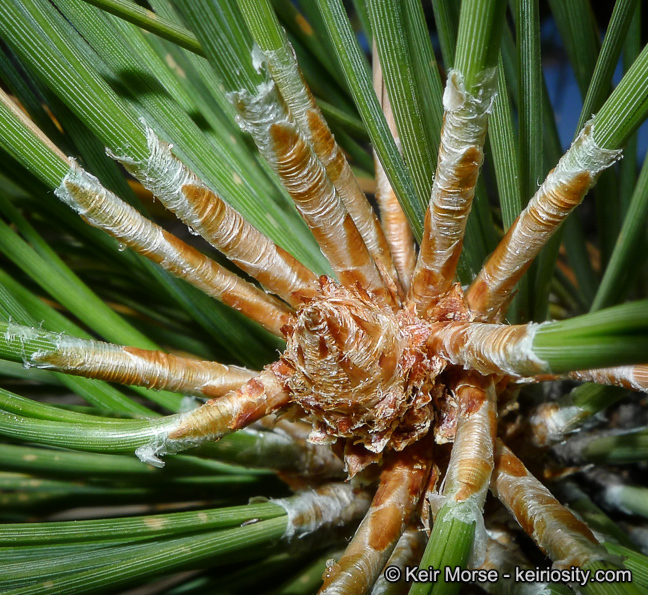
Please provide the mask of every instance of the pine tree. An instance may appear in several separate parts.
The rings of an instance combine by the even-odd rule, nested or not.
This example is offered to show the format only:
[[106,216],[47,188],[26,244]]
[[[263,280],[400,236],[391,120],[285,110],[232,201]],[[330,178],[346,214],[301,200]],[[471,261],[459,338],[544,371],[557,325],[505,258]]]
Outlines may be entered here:
[[[348,13],[341,0],[178,0],[149,0],[149,10],[129,0],[6,0],[0,3],[0,148],[4,154],[0,171],[0,369],[6,389],[0,389],[0,588],[6,593],[114,593],[142,583],[150,593],[345,593],[455,593],[472,581],[490,593],[527,592],[528,585],[510,578],[527,569],[537,592],[567,593],[584,576],[604,576],[608,582],[583,581],[582,593],[639,593],[648,589],[645,530],[626,515],[647,516],[646,491],[629,466],[646,460],[641,392],[648,392],[648,302],[643,297],[648,165],[637,171],[637,130],[648,114],[648,48],[640,48],[640,2],[617,0],[601,43],[588,0],[549,1],[583,97],[582,113],[572,144],[563,155],[541,65],[539,2],[526,0],[436,0],[431,4],[442,61],[437,64],[422,3],[417,0],[358,0]],[[595,210],[596,226],[585,226],[573,211],[585,200]],[[625,75],[614,87],[611,76],[622,54]]]

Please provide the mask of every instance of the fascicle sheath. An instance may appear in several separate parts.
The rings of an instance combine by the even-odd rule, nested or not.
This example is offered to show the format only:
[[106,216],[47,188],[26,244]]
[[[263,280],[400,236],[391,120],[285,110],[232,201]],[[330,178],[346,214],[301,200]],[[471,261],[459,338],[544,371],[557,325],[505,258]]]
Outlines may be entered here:
[[330,569],[320,593],[324,595],[350,595],[356,593],[367,593],[376,580],[405,529],[424,489],[432,462],[430,457],[431,441],[423,440],[393,456],[382,472],[379,486],[370,508],[340,560]]
[[548,489],[537,480],[502,442],[497,440],[495,456],[495,466],[491,486],[493,493],[506,507],[523,529],[552,560],[555,568],[581,567],[591,562],[610,559],[609,553],[598,542],[586,525],[580,521],[550,493]]
[[602,171],[617,161],[621,156],[621,150],[609,150],[599,147],[594,139],[593,125],[590,121],[583,129],[570,148],[551,172],[511,227],[469,288],[466,297],[470,309],[484,320],[492,319],[500,313],[507,303],[515,286],[536,256],[566,218],[581,201]]
[[[594,411],[573,403],[571,397],[567,396],[558,401],[544,402],[537,406],[528,421],[532,441],[538,446],[547,446],[564,440],[567,434],[577,429],[582,423],[593,415]],[[629,365],[608,368],[574,371],[562,376],[540,376],[536,380],[547,380],[572,379],[590,383],[596,383],[601,390],[604,386],[618,387],[639,392],[648,392],[648,365]],[[606,398],[606,406],[610,405],[623,395],[624,391],[616,391],[613,397]],[[567,444],[573,444],[571,440]]]
[[231,96],[239,115],[239,122],[244,130],[250,132],[262,154],[279,177],[291,196],[298,210],[313,233],[319,245],[342,284],[352,287],[359,283],[366,289],[385,297],[387,293],[382,278],[353,220],[341,200],[324,167],[297,125],[291,121],[286,107],[274,84],[270,82],[258,86],[255,96],[243,91]]
[[406,217],[391,185],[388,180],[384,170],[378,159],[375,159],[377,189],[376,194],[376,199],[380,208],[381,219],[386,239],[391,251],[398,278],[405,292],[409,289],[412,275],[416,261],[415,242]]
[[370,496],[365,490],[359,489],[351,483],[330,483],[313,490],[304,491],[289,498],[271,500],[272,502],[284,508],[288,516],[288,524],[284,538],[290,540],[302,538],[324,527],[340,527],[365,514],[370,503]]
[[171,429],[164,438],[164,445],[159,454],[178,452],[196,446],[205,442],[217,440],[228,434],[248,426],[289,403],[289,395],[284,386],[285,376],[289,371],[281,364],[273,364],[236,390],[218,398],[212,399],[203,405],[183,416],[175,427]]
[[302,76],[292,47],[288,44],[276,50],[263,52],[270,73],[288,107],[290,114],[311,144],[315,154],[325,168],[327,174],[352,218],[372,257],[383,266],[386,271],[395,279],[395,271],[388,245],[377,217],[353,174],[344,154],[340,149]]
[[[531,562],[526,558],[515,539],[515,535],[507,529],[499,527],[495,529],[487,529],[488,540],[487,538],[485,561],[479,566],[480,569],[497,571],[499,578],[496,582],[478,582],[479,586],[491,595],[556,595],[562,594],[563,590],[558,591],[549,589],[547,582],[536,582],[522,583],[515,580],[515,569],[533,569]],[[564,593],[568,595],[572,591],[564,586]]]
[[299,421],[291,421],[273,416],[266,416],[251,428],[264,428],[271,431],[262,432],[266,435],[279,436],[290,441],[294,454],[294,464],[299,470],[300,475],[336,478],[346,477],[342,462],[327,445],[319,445],[311,443],[308,439],[311,429],[309,424]]
[[147,126],[146,131],[149,155],[146,161],[136,161],[125,155],[111,155],[116,159],[166,206],[191,228],[240,268],[261,283],[267,290],[284,299],[294,306],[300,305],[303,297],[314,297],[317,289],[317,276],[293,257],[248,223],[241,215],[222,200],[171,152],[171,146],[160,140],[152,129]]
[[[494,385],[491,381],[475,373],[469,373],[452,387],[458,406],[456,434],[450,460],[442,487],[442,495],[432,498],[432,505],[438,510],[441,504],[445,508],[442,523],[454,518],[476,525],[471,557],[473,564],[480,564],[485,557],[486,537],[484,528],[483,509],[494,464],[494,445],[497,429],[497,400]],[[433,528],[431,539],[435,539],[438,528]]]
[[528,423],[530,438],[536,446],[544,447],[563,440],[568,432],[574,429],[586,419],[592,415],[590,411],[575,405],[567,405],[562,402],[542,402],[529,417]]
[[493,465],[494,442],[497,428],[496,394],[493,384],[476,374],[470,374],[461,380],[453,389],[457,400],[458,408],[457,431],[450,461],[444,483],[444,495],[453,501],[462,501],[476,495],[483,506]]
[[554,446],[552,450],[559,460],[569,466],[574,465],[585,465],[591,463],[600,464],[611,464],[635,462],[643,459],[646,429],[645,425],[629,429],[618,429],[618,428],[575,433],[569,439]]
[[588,481],[595,485],[600,491],[597,492],[597,499],[605,503],[606,508],[620,511],[628,515],[632,515],[637,513],[632,503],[644,501],[646,491],[643,486],[638,486],[630,485],[627,480],[618,474],[610,472],[602,468],[592,468],[587,474]]
[[[416,527],[409,527],[400,538],[389,559],[385,566],[397,566],[404,574],[406,567],[417,566],[423,554],[427,537],[424,531],[420,530]],[[382,572],[374,585],[370,595],[395,595],[402,592],[399,588],[399,585],[389,582]]]
[[454,280],[456,267],[461,250],[467,220],[471,207],[479,172],[483,159],[483,148],[487,131],[488,119],[496,93],[496,69],[492,68],[482,72],[472,94],[465,88],[463,76],[459,71],[453,70],[449,73],[443,98],[444,116],[437,166],[429,206],[426,213],[423,238],[409,294],[422,315],[435,300],[449,289]]
[[614,367],[571,372],[568,377],[578,380],[600,384],[623,387],[630,390],[642,392],[648,392],[648,365],[634,365]]
[[291,310],[282,303],[237,276],[144,217],[134,209],[100,184],[99,180],[85,171],[73,162],[72,168],[55,192],[58,197],[78,213],[88,223],[107,232],[123,244],[156,263],[172,274],[187,281],[207,294],[238,310],[276,335],[281,336],[281,327],[290,322],[293,317]]
[[[389,181],[385,171],[376,154],[374,154],[376,185],[376,199],[380,207],[381,221],[385,237],[391,253],[401,286],[406,293],[409,289],[412,275],[416,262],[416,252],[414,238],[405,214]],[[376,49],[374,47],[373,58],[373,79],[374,87],[391,133],[398,146],[399,137],[387,91],[385,87],[380,63]]]
[[[168,390],[201,397],[217,397],[235,389],[254,377],[256,373],[245,369],[213,362],[194,360],[157,351],[152,351],[131,347],[125,347],[97,341],[85,340],[49,332],[11,325],[7,329],[6,336],[23,344],[25,364],[46,369],[53,369],[64,373],[128,385],[140,386],[160,390]],[[28,352],[26,342],[46,341],[52,346]]]
[[507,374],[513,376],[532,376],[550,371],[548,363],[539,358],[533,351],[533,339],[540,325],[532,323],[525,325],[504,325],[464,322],[451,322],[447,323],[433,323],[427,344],[433,353],[456,365],[460,365],[467,369],[472,369],[484,374]]

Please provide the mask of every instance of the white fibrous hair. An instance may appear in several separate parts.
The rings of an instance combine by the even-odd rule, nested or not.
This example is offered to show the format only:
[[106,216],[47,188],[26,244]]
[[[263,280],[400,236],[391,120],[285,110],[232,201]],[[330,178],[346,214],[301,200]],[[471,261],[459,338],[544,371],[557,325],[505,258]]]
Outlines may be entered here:
[[182,422],[189,413],[181,413],[164,418],[158,423],[154,420],[154,431],[152,436],[148,442],[135,450],[135,454],[141,462],[158,468],[164,468],[165,462],[158,457],[168,454],[174,454],[193,447],[198,446],[200,442],[192,439],[178,440],[170,440],[169,436]]

